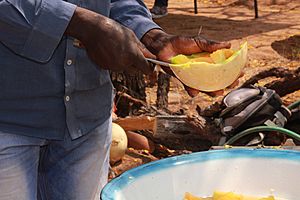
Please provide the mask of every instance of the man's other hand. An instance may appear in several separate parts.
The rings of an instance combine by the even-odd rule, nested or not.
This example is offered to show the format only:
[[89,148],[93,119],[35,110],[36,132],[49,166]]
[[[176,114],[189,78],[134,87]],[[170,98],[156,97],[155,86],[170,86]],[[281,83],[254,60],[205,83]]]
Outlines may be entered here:
[[[169,62],[170,58],[179,54],[183,54],[187,55],[195,53],[204,52],[212,52],[224,48],[230,48],[230,43],[226,42],[219,42],[205,39],[201,36],[190,37],[188,36],[178,36],[170,35],[161,30],[157,29],[153,29],[146,33],[142,39],[142,41],[149,50],[156,56],[158,60]],[[191,88],[183,84],[186,91],[192,97],[196,96],[200,91],[196,89]],[[217,91],[208,93],[206,94],[213,96],[222,94],[222,91]],[[170,74],[170,75],[174,76],[173,72],[168,68],[162,67],[166,73]]]

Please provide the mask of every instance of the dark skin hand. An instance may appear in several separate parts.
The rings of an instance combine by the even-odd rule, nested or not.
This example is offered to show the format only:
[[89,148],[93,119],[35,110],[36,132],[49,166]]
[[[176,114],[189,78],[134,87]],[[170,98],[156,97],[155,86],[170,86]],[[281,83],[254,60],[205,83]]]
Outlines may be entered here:
[[[149,63],[145,60],[145,57],[152,58],[164,61],[169,61],[170,58],[178,54],[191,54],[204,51],[208,52],[212,52],[218,49],[225,48],[230,48],[230,43],[221,43],[208,40],[205,39],[200,36],[194,37],[175,36],[167,34],[161,30],[157,29],[153,29],[146,33],[142,39],[142,42],[138,40],[133,31],[110,19],[97,13],[93,12],[83,8],[77,7],[73,16],[65,32],[65,35],[71,36],[79,40],[85,48],[90,59],[98,65],[105,69],[116,71],[125,71],[134,72],[141,71],[146,74],[150,74],[153,73],[153,65]],[[189,95],[193,97],[197,95],[199,91],[188,87],[183,84]],[[163,69],[168,73],[174,76],[171,70],[167,68]],[[209,94],[212,95],[218,94],[215,92]]]
[[[149,50],[156,56],[158,60],[169,62],[170,58],[176,55],[181,54],[189,55],[190,54],[202,52],[212,52],[224,48],[230,48],[230,43],[224,42],[219,42],[208,40],[200,36],[193,37],[183,36],[176,36],[170,35],[166,33],[159,29],[153,29],[146,33],[142,39],[142,41]],[[195,97],[200,91],[189,87],[183,84],[187,92],[191,97]],[[208,93],[206,92],[209,96],[214,96],[223,94],[223,90],[217,91]],[[162,67],[165,72],[173,76],[174,76],[173,72],[167,67]],[[237,84],[235,82],[232,86]]]
[[73,16],[65,32],[65,35],[71,36],[79,40],[85,48],[90,59],[98,65],[105,69],[116,71],[125,71],[135,72],[139,70],[146,74],[153,73],[153,66],[145,60],[145,57],[156,58],[153,54],[148,51],[145,47],[138,39],[133,32],[133,31],[110,19],[97,13],[93,12],[83,8],[77,7]]

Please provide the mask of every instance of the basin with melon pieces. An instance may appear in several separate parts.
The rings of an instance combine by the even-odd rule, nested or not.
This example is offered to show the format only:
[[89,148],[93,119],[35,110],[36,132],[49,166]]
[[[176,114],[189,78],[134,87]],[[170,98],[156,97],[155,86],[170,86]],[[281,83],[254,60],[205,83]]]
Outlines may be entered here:
[[222,150],[214,150],[199,152],[167,158],[145,164],[127,171],[109,182],[102,191],[101,196],[101,200],[275,200],[300,200],[300,190],[299,182],[300,178],[300,151],[271,149],[247,148],[231,148]]
[[239,50],[227,49],[221,49],[211,53],[204,52],[196,54],[190,55],[184,55],[180,54],[171,58],[171,63],[170,67],[177,78],[186,85],[193,88],[203,91],[210,92],[220,90],[225,88],[232,84],[240,75],[247,62],[247,42],[243,43]]

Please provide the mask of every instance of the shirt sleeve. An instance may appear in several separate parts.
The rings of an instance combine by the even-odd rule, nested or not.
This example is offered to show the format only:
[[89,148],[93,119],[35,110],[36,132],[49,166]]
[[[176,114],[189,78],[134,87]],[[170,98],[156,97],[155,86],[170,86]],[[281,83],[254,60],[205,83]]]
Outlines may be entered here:
[[76,5],[60,0],[0,0],[0,42],[18,55],[31,59],[38,62],[47,62],[51,57],[61,39],[76,8]]
[[157,24],[152,21],[151,13],[149,11],[142,0],[112,0],[111,6],[110,17],[118,22],[134,31],[136,35],[140,40],[144,34],[150,30],[156,28],[161,29]]

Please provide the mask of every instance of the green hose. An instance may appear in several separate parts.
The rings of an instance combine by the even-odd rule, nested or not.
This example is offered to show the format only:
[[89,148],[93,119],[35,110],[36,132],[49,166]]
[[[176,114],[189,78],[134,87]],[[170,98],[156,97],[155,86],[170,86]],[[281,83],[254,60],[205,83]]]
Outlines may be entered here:
[[231,145],[238,140],[243,137],[252,133],[263,131],[268,131],[266,132],[274,131],[282,133],[289,136],[290,137],[295,139],[299,141],[300,141],[300,135],[292,131],[281,127],[271,126],[256,126],[258,127],[253,127],[245,130],[237,134],[228,140],[224,145]]
[[287,106],[289,110],[290,109],[291,110],[295,108],[300,105],[300,100],[297,101]]

